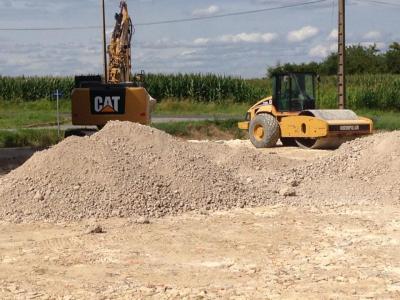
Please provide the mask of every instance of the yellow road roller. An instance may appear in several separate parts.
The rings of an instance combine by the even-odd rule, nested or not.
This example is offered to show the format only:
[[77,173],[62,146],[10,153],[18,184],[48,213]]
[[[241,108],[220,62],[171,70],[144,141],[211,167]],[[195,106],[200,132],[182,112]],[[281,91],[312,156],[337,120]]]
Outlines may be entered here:
[[272,75],[272,96],[261,100],[248,110],[245,121],[238,123],[238,127],[243,130],[248,130],[252,144],[258,148],[274,147],[280,139],[284,146],[297,146],[310,149],[335,149],[345,142],[359,137],[371,134],[373,130],[373,123],[370,119],[358,116],[355,112],[345,109],[328,109],[324,110],[316,109],[316,73],[280,73]]

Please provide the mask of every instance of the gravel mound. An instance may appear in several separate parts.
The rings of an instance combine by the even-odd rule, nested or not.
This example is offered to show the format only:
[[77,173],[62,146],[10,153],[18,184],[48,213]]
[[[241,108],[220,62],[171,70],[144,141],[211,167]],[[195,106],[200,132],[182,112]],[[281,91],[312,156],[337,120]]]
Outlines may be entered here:
[[225,157],[230,147],[216,144],[194,144],[179,140],[161,131],[137,124],[121,122],[111,122],[99,132],[90,137],[71,137],[50,149],[36,154],[22,166],[0,180],[0,219],[15,221],[46,220],[78,220],[84,218],[130,217],[135,216],[160,217],[195,210],[214,210],[268,203],[270,197],[262,195],[261,191],[254,191],[233,171],[238,168],[237,156],[233,155],[229,160]]
[[266,152],[244,147],[232,147],[216,143],[187,143],[156,129],[127,122],[111,122],[92,137],[71,137],[50,149],[37,153],[22,166],[0,179],[0,219],[14,222],[43,220],[50,221],[68,221],[86,218],[135,217],[159,217],[193,211],[223,210],[239,207],[273,204],[288,204],[306,205],[310,204],[335,205],[342,203],[382,202],[388,200],[400,202],[400,132],[382,133],[347,143],[326,157],[308,163],[281,157],[272,149]]
[[281,172],[280,176],[287,177],[291,180],[300,180],[302,184],[298,190],[300,194],[312,200],[318,199],[318,203],[336,203],[345,202],[349,203],[376,202],[380,203],[384,201],[396,202],[400,202],[400,131],[381,133],[351,141],[344,144],[331,155],[300,166],[291,170],[291,172]]

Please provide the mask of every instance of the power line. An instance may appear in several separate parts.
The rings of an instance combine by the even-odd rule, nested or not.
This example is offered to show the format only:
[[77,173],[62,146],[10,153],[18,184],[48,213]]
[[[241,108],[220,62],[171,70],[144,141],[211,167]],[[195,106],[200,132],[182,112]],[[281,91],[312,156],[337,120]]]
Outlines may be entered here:
[[382,5],[389,6],[400,7],[400,4],[398,4],[390,2],[378,0],[355,0],[358,2],[362,3],[366,3]]
[[[195,17],[190,18],[174,19],[158,21],[151,22],[139,23],[135,24],[135,26],[150,26],[157,25],[178,23],[198,21],[205,20],[221,18],[236,16],[246,15],[260,13],[270,11],[279,10],[298,7],[307,6],[329,1],[330,0],[316,0],[312,1],[298,3],[266,8],[262,9],[252,10],[237,12],[222,14],[215,15],[211,16]],[[36,27],[27,28],[29,27],[21,28],[0,28],[0,31],[57,31],[80,30],[84,30],[99,29],[101,26],[74,26],[70,27]]]
[[305,6],[316,4],[329,1],[327,0],[314,0],[316,1],[303,2],[301,3],[291,4],[275,7],[261,9],[253,10],[238,12],[222,14],[210,16],[198,17],[186,18],[182,19],[168,20],[156,22],[141,23],[137,23],[136,26],[145,26],[165,24],[188,22],[201,20],[212,19],[222,18],[227,17],[245,15],[254,14],[268,11],[279,10],[283,9],[290,8]]

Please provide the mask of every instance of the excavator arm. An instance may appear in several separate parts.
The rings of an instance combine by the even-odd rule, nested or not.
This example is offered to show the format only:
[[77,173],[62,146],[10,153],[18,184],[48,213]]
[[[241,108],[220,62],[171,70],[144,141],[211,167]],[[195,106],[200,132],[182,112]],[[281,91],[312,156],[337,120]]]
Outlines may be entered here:
[[134,31],[131,19],[129,15],[126,1],[121,1],[120,6],[120,13],[116,13],[115,18],[116,23],[112,35],[110,44],[108,47],[109,62],[108,67],[108,82],[114,84],[130,81],[131,65],[131,42]]

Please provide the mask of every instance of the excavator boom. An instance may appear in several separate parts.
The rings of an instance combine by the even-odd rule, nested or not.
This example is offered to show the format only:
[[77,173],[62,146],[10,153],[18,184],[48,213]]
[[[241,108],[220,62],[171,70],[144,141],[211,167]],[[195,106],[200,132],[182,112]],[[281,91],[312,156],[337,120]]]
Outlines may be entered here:
[[120,13],[115,13],[115,19],[116,23],[112,35],[110,44],[108,47],[109,62],[108,67],[108,83],[116,84],[130,81],[131,65],[131,42],[133,33],[133,27],[131,19],[129,15],[126,1],[121,1],[120,6]]

